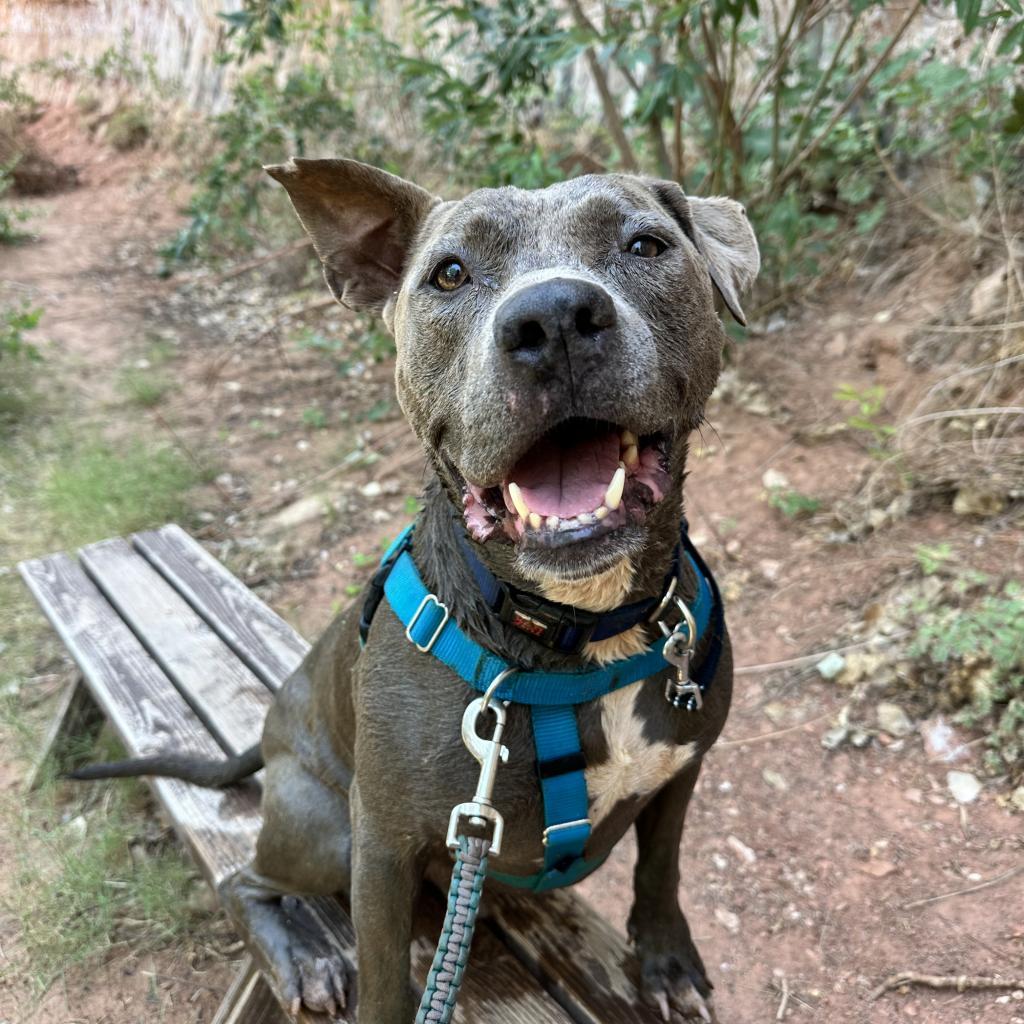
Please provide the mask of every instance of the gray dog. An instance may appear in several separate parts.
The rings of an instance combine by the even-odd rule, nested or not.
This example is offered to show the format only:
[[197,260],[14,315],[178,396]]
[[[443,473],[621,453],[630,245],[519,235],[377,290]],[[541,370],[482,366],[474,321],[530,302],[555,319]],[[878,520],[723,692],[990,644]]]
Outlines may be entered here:
[[[296,160],[267,170],[284,186],[320,257],[330,291],[344,306],[379,311],[396,341],[398,398],[433,468],[407,553],[428,592],[416,613],[444,611],[421,637],[372,583],[366,600],[338,616],[285,685],[267,719],[261,748],[215,767],[167,756],[92,768],[80,775],[171,774],[207,785],[230,785],[266,764],[262,827],[254,861],[225,885],[225,900],[270,956],[275,985],[294,1004],[332,1012],[345,1001],[346,971],[290,925],[288,894],[348,894],[359,941],[359,1018],[371,1024],[409,1024],[415,1013],[409,980],[412,911],[424,877],[445,878],[452,862],[445,841],[450,809],[474,792],[478,769],[460,740],[460,722],[475,690],[437,654],[436,634],[455,629],[471,645],[525,672],[612,672],[650,650],[672,591],[693,606],[706,582],[693,559],[679,555],[683,481],[689,433],[698,427],[719,372],[724,332],[715,310],[715,292],[742,323],[739,295],[760,269],[757,242],[741,206],[726,198],[688,198],[675,183],[624,175],[585,176],[536,191],[488,188],[449,202],[381,170],[348,160]],[[731,657],[720,610],[688,657],[694,678],[704,675],[696,701],[664,698],[696,692],[685,671],[662,663],[647,677],[575,704],[576,747],[542,764],[530,707],[511,699],[503,741],[512,754],[499,773],[493,801],[506,820],[497,878],[514,885],[544,873],[571,881],[602,860],[632,824],[640,848],[629,928],[642,966],[643,993],[670,1020],[710,1020],[710,983],[678,902],[680,838],[702,759],[724,726],[732,691]],[[551,826],[541,781],[575,772],[584,788],[584,820]],[[584,828],[585,855],[553,866],[546,859],[552,834]]]

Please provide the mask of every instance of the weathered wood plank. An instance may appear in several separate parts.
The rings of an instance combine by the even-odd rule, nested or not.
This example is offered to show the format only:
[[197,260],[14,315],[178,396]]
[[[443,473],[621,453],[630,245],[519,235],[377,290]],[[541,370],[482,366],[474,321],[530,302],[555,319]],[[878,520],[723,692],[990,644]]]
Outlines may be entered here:
[[275,691],[301,661],[310,645],[215,558],[176,524],[170,524],[158,530],[133,535],[132,544],[255,674]]
[[502,938],[574,1020],[583,1024],[663,1024],[660,1014],[643,1002],[638,990],[639,965],[629,943],[581,899],[564,890],[557,890],[541,896],[491,892],[488,906],[493,914],[490,922]]
[[246,955],[211,1024],[288,1024],[289,1019],[283,1012],[261,973],[250,955]]
[[[195,752],[198,756],[220,758],[223,753],[198,717],[77,563],[63,554],[20,564],[21,575],[82,672],[93,695],[129,751],[138,755],[168,749]],[[150,783],[177,832],[213,886],[250,859],[259,825],[258,795],[254,787],[237,787],[223,791],[205,790],[176,780],[154,779]]]
[[152,566],[120,538],[90,545],[80,552],[81,565],[216,738],[232,753],[238,753],[260,740],[265,715],[273,699],[270,692]]

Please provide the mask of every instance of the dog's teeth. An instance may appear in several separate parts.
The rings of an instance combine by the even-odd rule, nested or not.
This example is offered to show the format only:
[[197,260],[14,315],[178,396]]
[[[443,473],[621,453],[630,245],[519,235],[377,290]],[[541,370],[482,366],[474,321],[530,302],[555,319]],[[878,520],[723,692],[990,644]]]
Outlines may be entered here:
[[611,512],[618,508],[621,501],[624,489],[626,471],[624,465],[620,464],[605,494],[604,503]]
[[577,518],[580,525],[592,525],[595,521],[595,516],[591,513],[580,513]]
[[509,483],[509,496],[520,518],[526,521],[530,516],[530,510],[519,486],[514,481]]
[[622,460],[627,468],[632,468],[638,465],[639,461],[638,445],[633,444],[625,448],[622,453]]
[[541,526],[542,518],[538,513],[530,512],[529,515],[529,523],[532,529],[537,529]]
[[621,434],[621,444],[623,448],[627,448],[631,446],[636,447],[638,446],[638,439],[636,434],[629,430],[623,430]]
[[557,529],[559,525],[560,521],[558,516],[551,515],[547,517],[546,524],[549,529]]
[[602,520],[608,515],[610,510],[606,507],[602,505],[594,511],[593,516],[598,520]]

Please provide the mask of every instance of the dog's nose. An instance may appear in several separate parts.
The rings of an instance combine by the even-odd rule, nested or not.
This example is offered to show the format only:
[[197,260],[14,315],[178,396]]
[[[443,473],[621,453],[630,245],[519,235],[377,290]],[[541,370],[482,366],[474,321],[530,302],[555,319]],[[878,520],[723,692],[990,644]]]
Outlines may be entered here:
[[608,292],[598,285],[582,279],[570,278],[552,278],[525,287],[505,299],[495,313],[495,339],[499,349],[515,361],[527,364],[537,364],[550,355],[579,348],[600,349],[616,323],[617,317],[614,302]]

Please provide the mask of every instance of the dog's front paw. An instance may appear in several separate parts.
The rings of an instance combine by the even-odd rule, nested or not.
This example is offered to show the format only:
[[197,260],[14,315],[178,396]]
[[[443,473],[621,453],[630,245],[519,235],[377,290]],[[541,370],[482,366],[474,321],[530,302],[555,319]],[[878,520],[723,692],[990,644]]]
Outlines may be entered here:
[[659,1010],[666,1024],[713,1024],[716,1020],[711,998],[712,984],[708,979],[702,960],[693,943],[684,918],[670,926],[655,927],[649,923],[646,928],[631,928],[641,968],[641,994],[645,1001]]
[[349,968],[343,956],[324,941],[322,933],[309,926],[308,911],[302,900],[292,897],[284,897],[280,904],[288,925],[288,948],[277,952],[271,967],[281,995],[288,1004],[293,1015],[297,1015],[302,1005],[312,1011],[336,1017],[347,1007],[349,981]]

